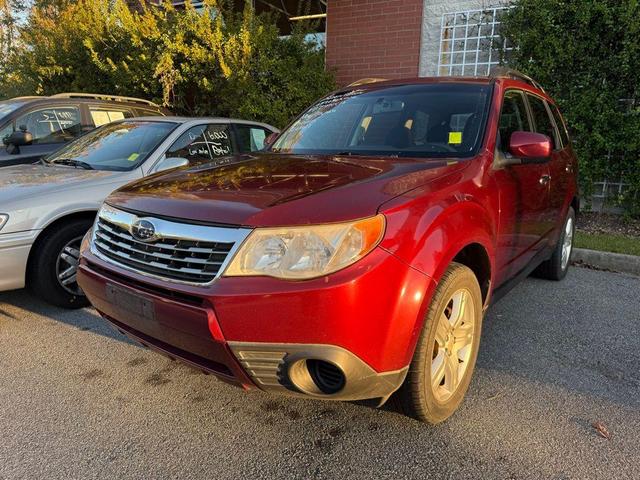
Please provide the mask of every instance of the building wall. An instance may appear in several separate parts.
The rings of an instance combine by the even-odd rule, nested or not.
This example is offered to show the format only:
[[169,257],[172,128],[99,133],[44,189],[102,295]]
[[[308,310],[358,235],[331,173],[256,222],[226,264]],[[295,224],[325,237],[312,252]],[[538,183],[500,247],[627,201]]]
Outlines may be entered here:
[[327,12],[327,39],[326,62],[328,68],[335,70],[339,85],[344,85],[361,78],[370,77],[395,78],[419,76],[422,18],[424,0],[329,0]]
[[424,0],[423,18],[421,29],[421,49],[419,71],[419,76],[435,76],[439,73],[437,72],[441,33],[441,24],[443,15],[448,13],[482,9],[504,6],[512,2],[509,0]]

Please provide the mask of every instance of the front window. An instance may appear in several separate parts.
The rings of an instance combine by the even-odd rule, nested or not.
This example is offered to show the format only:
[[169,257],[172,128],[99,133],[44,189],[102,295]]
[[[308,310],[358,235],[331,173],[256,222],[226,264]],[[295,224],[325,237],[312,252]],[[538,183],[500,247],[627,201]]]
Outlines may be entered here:
[[81,135],[82,131],[81,118],[79,109],[74,106],[62,106],[60,107],[49,107],[32,111],[16,119],[15,124],[18,129],[29,132],[33,135],[33,144],[65,143]]
[[171,122],[130,121],[108,124],[93,131],[71,143],[49,156],[46,160],[51,163],[84,165],[84,168],[90,168],[100,170],[126,171],[137,167],[152,153],[177,125]]
[[440,84],[407,85],[378,88],[371,90],[354,90],[337,93],[323,99],[309,109],[290,126],[278,139],[272,147],[273,152],[301,154],[328,154],[417,157],[448,157],[463,158],[475,155],[481,143],[492,89],[490,85],[445,83]]

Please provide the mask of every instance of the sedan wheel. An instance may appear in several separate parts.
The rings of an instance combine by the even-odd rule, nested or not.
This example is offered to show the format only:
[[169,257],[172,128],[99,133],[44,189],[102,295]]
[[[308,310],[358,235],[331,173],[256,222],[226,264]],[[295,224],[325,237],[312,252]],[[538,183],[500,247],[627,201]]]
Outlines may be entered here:
[[64,290],[73,295],[84,295],[77,282],[77,271],[79,263],[80,253],[80,245],[82,240],[82,236],[73,239],[66,244],[58,256],[56,264],[56,271],[59,283]]

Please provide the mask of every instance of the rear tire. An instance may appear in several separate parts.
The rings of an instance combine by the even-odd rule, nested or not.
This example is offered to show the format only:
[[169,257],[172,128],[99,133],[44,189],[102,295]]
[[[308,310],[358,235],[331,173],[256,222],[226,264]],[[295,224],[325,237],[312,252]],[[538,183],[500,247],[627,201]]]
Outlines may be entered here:
[[86,297],[79,288],[75,279],[75,271],[79,255],[79,248],[81,239],[91,227],[92,221],[84,219],[77,219],[60,225],[44,234],[34,246],[29,266],[29,287],[33,293],[47,302],[61,308],[74,309],[86,307],[89,303]]
[[552,255],[550,259],[540,264],[534,272],[534,276],[541,278],[558,281],[564,279],[570,267],[570,260],[573,249],[573,240],[575,236],[575,220],[576,216],[573,208],[570,206],[564,223],[562,231]]
[[424,325],[405,382],[396,394],[396,402],[405,414],[425,422],[436,424],[448,419],[460,406],[471,380],[478,352],[482,325],[483,310],[481,291],[475,274],[466,266],[453,262],[443,276],[437,288],[425,318]]

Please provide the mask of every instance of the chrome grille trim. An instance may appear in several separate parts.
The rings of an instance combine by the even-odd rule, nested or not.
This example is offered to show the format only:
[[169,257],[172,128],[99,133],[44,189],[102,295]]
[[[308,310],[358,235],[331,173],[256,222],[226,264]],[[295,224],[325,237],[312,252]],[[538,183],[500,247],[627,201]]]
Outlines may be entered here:
[[[93,228],[91,239],[91,250],[94,255],[110,263],[142,275],[177,283],[202,286],[210,285],[223,273],[228,263],[251,230],[243,228],[197,225],[175,222],[150,216],[139,216],[117,209],[105,204],[100,211]],[[133,237],[131,228],[134,223],[141,219],[153,222],[159,240],[144,242]]]

